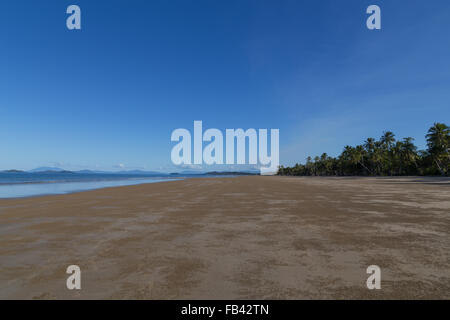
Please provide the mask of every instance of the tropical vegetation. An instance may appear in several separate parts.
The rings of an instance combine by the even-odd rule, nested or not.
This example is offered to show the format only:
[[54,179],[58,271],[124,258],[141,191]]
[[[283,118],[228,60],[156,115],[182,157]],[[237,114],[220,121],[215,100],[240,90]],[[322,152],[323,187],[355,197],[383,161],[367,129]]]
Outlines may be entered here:
[[305,164],[297,164],[292,167],[279,166],[278,175],[305,176],[349,176],[353,175],[364,176],[392,176],[415,175],[433,175],[450,176],[450,127],[443,123],[434,123],[426,135],[427,150],[418,150],[413,138],[407,137],[397,141],[393,132],[385,131],[379,140],[372,138],[367,138],[363,144],[354,147],[346,145],[338,157],[330,157],[327,152],[313,158],[308,157]]

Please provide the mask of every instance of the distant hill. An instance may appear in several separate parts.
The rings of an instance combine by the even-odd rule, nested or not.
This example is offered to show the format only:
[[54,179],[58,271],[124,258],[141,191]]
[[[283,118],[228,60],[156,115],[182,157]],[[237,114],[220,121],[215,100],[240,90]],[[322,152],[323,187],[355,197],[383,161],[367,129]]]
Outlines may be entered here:
[[[56,167],[39,167],[25,172],[32,173],[66,173],[89,174],[117,174],[140,175],[165,176],[169,174],[155,171],[131,170],[114,171],[110,171],[92,170],[87,169],[76,171],[71,171]],[[21,172],[18,170],[6,170],[9,172]]]
[[80,171],[75,171],[75,173],[86,174],[118,174],[139,175],[156,175],[160,176],[163,175],[168,175],[167,173],[163,173],[155,171],[132,170],[112,171],[89,170],[88,170],[78,170]]
[[127,174],[144,175],[168,175],[167,173],[163,173],[154,171],[133,170],[123,170],[125,171],[111,172],[109,173],[122,174]]
[[0,172],[9,173],[19,173],[24,172],[23,170],[11,169],[9,170],[4,170]]
[[257,175],[261,174],[257,171],[212,171],[208,172],[194,171],[183,171],[179,172],[174,172],[169,174],[172,175],[178,175],[182,176],[197,175],[195,176],[202,175],[252,175]]
[[[191,175],[255,175],[259,175],[259,171],[214,171],[207,172],[198,170],[185,170],[180,172],[166,173],[155,171],[133,170],[112,171],[90,170],[89,169],[74,171],[69,171],[61,168],[55,167],[39,167],[25,172],[31,173],[65,173],[88,174],[105,174],[130,175],[153,176],[159,176],[182,175],[188,176]],[[4,172],[24,172],[19,170],[12,169],[3,171]]]
[[259,175],[259,173],[257,172],[246,172],[242,171],[234,172],[233,171],[227,172],[228,171],[220,172],[213,171],[211,172],[207,172],[206,175]]
[[32,173],[35,172],[65,172],[66,170],[60,168],[54,167],[40,167],[27,171]]
[[199,175],[207,173],[204,171],[187,170],[185,170],[183,171],[179,172],[178,173],[182,175],[184,174],[189,175],[193,174],[194,175]]
[[89,170],[85,169],[87,170],[82,170],[76,171],[76,173],[85,174],[104,174],[109,173],[105,171]]

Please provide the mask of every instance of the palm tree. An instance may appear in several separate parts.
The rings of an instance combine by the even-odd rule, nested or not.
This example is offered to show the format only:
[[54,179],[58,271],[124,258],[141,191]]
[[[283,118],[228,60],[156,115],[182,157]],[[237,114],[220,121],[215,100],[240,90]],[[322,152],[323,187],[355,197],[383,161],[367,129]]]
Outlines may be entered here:
[[305,164],[306,170],[307,175],[312,175],[313,171],[313,168],[312,159],[309,155],[306,160],[306,166]]
[[[352,147],[348,145],[346,147],[345,145],[343,152],[341,153],[340,160],[343,171],[347,173],[354,174],[355,171],[354,166],[355,164],[353,147]],[[350,171],[345,170],[349,167]]]
[[318,173],[319,163],[320,158],[317,156],[315,156],[314,159],[313,167],[314,169],[314,175],[316,175],[317,177]]
[[385,162],[385,166],[388,170],[389,175],[392,175],[393,165],[393,158],[392,149],[395,142],[395,135],[390,131],[385,131],[382,136],[380,140],[382,146],[385,152],[384,157]]
[[383,146],[385,146],[387,150],[390,150],[392,147],[395,141],[395,135],[390,131],[385,131],[382,136],[380,140]]
[[442,175],[445,175],[449,169],[450,159],[449,144],[450,146],[450,128],[446,125],[442,123],[435,123],[429,130],[426,136],[428,148],[428,150],[434,163]]
[[356,161],[370,174],[372,173],[370,169],[365,165],[364,160],[366,153],[363,147],[364,146],[358,145],[354,150],[354,156]]
[[375,145],[375,139],[373,138],[367,138],[365,142],[364,143],[364,147],[368,153],[372,153],[374,151]]
[[368,161],[367,165],[369,168],[373,168],[370,171],[372,175],[375,168],[374,158],[375,144],[376,142],[374,138],[367,138],[363,145],[365,149],[367,156],[367,161]]
[[416,171],[418,171],[417,158],[418,160],[417,147],[413,144],[414,139],[410,137],[408,137],[403,139],[400,152],[401,154],[401,162],[405,163],[405,164],[408,168],[412,163],[414,166]]
[[313,160],[310,156],[306,160],[306,165],[296,164],[293,168],[280,166],[278,174],[287,175],[380,175],[394,174],[398,175],[413,174],[433,175],[438,173],[445,175],[450,173],[450,128],[446,125],[442,123],[434,123],[426,136],[428,149],[418,151],[413,138],[408,137],[396,142],[394,134],[390,131],[385,131],[379,141],[369,137],[362,145],[354,147],[347,145],[339,156],[335,158],[329,156],[324,152],[320,158],[316,156]]
[[384,154],[384,150],[383,150],[381,141],[376,141],[374,145],[374,151],[372,157],[374,164],[376,168],[376,172],[378,175],[382,175],[384,167],[383,166]]

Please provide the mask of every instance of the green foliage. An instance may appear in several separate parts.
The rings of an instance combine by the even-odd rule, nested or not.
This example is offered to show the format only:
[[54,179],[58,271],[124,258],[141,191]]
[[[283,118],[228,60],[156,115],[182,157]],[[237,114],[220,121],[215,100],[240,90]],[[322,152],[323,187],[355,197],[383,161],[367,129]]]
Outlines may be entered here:
[[305,164],[297,164],[292,167],[279,167],[278,175],[307,176],[349,176],[353,175],[364,176],[440,175],[446,176],[450,175],[450,128],[442,123],[435,123],[428,131],[426,136],[428,149],[418,151],[411,137],[404,138],[400,141],[396,141],[395,136],[392,132],[386,130],[378,141],[373,138],[368,138],[363,145],[351,146],[345,146],[343,152],[336,158],[331,157],[324,153],[319,157],[312,158],[308,157]]

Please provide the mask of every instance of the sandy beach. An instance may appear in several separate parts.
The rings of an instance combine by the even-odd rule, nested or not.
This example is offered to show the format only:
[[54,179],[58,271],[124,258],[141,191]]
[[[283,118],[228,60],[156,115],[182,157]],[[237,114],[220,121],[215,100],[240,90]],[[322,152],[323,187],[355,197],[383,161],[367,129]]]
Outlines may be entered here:
[[[450,179],[417,177],[399,178],[333,178],[245,176],[230,178],[203,178],[119,187],[62,195],[0,200],[0,299],[313,299],[450,299]],[[74,264],[81,268],[82,289],[69,291],[66,287],[66,267]],[[370,265],[379,265],[382,273],[381,290],[368,290],[366,268]]]

